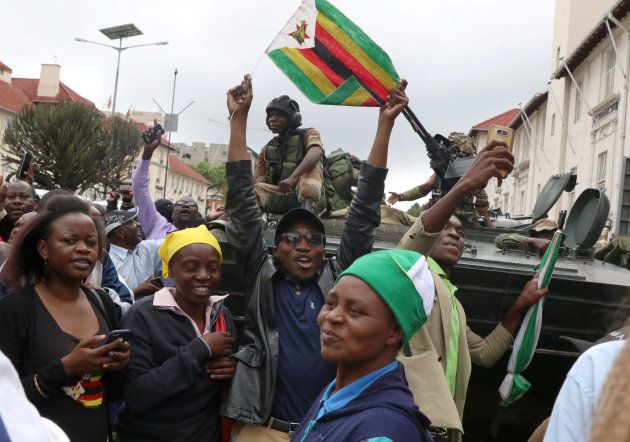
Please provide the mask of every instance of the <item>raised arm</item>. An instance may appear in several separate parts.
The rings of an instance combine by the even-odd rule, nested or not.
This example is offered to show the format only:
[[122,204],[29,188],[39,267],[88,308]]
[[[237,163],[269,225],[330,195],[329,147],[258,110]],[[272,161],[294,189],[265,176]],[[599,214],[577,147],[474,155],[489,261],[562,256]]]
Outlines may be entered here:
[[151,197],[149,188],[150,178],[150,165],[152,156],[154,152],[159,146],[161,142],[161,136],[159,136],[152,142],[145,145],[142,154],[141,159],[138,164],[132,175],[132,192],[134,196],[134,201],[137,208],[138,218],[146,239],[162,239],[171,231],[177,230],[174,226],[165,219],[157,210]]
[[241,84],[229,90],[227,94],[227,103],[228,111],[231,116],[230,125],[230,135],[226,173],[228,188],[226,199],[226,210],[230,216],[226,228],[228,241],[235,249],[242,267],[244,277],[253,276],[256,268],[262,265],[266,256],[266,251],[262,228],[262,215],[255,195],[250,156],[246,147],[246,133],[248,112],[253,98],[251,78],[248,74]]
[[347,215],[342,234],[341,242],[337,251],[337,260],[342,269],[348,267],[357,258],[371,251],[374,240],[374,230],[380,223],[380,205],[384,190],[384,183],[387,173],[387,160],[390,137],[396,118],[408,103],[408,99],[405,93],[407,83],[404,79],[391,91],[388,102],[380,110],[377,129],[373,145],[367,160],[363,165],[359,179],[357,194],[353,199]]
[[476,157],[470,168],[451,190],[434,205],[422,214],[422,223],[426,232],[431,233],[441,232],[458,206],[468,194],[486,186],[488,180],[493,177],[501,178],[501,172],[505,170],[512,171],[514,164],[514,156],[506,149],[497,150],[498,147],[507,147],[506,142],[499,140],[492,140]]

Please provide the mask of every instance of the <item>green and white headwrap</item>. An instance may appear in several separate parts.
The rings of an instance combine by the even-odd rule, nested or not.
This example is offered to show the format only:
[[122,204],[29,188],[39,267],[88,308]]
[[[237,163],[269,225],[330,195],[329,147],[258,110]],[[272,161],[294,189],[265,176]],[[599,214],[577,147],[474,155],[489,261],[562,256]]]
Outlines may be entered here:
[[433,306],[435,291],[435,285],[425,257],[417,252],[405,250],[385,250],[365,255],[358,259],[349,267],[339,275],[339,279],[345,276],[350,275],[357,277],[369,285],[391,310],[403,333],[405,344],[425,324]]

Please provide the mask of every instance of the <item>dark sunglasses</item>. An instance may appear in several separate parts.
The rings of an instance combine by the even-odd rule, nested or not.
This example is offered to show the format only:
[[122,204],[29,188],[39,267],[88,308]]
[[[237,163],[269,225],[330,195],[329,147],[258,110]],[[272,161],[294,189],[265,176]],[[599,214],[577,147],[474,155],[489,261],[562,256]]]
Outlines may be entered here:
[[178,207],[186,206],[198,208],[197,203],[191,200],[178,200],[175,204],[175,206],[180,206]]
[[325,244],[325,235],[321,233],[302,233],[288,232],[280,235],[277,242],[278,243],[284,240],[288,245],[292,247],[296,247],[304,238],[310,246],[317,246]]

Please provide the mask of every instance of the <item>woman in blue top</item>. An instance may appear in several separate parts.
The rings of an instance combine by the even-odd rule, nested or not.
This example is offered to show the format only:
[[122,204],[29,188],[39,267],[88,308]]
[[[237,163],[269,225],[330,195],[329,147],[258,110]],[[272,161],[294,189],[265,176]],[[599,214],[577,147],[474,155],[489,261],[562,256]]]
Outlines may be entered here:
[[434,284],[425,257],[415,252],[400,250],[389,250],[366,255],[358,260],[341,274],[336,284],[326,297],[326,302],[318,317],[321,333],[321,354],[327,361],[337,363],[336,379],[329,384],[311,407],[292,440],[302,442],[323,440],[354,441],[432,441],[427,429],[430,421],[419,411],[407,386],[402,365],[395,359],[399,350],[427,320],[433,302]]

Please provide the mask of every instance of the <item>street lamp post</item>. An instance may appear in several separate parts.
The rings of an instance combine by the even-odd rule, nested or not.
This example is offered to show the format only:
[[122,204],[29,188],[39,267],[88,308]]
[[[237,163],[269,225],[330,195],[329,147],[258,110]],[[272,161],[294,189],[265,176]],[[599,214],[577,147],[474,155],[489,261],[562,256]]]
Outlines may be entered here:
[[117,94],[119,71],[121,52],[128,49],[145,46],[160,45],[165,45],[169,43],[167,41],[163,41],[144,44],[134,45],[123,47],[122,44],[123,39],[126,38],[143,34],[135,25],[130,24],[101,29],[100,31],[111,40],[119,39],[119,45],[117,46],[96,42],[77,37],[76,36],[75,41],[94,44],[111,48],[118,52],[116,73],[112,107],[112,115],[114,115],[116,110]]

